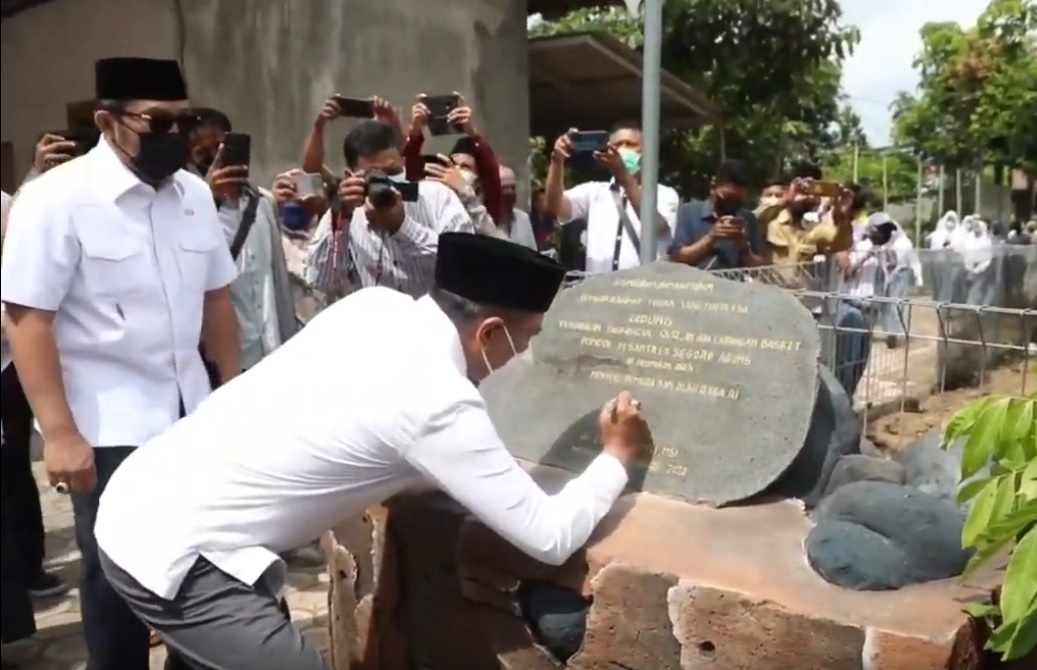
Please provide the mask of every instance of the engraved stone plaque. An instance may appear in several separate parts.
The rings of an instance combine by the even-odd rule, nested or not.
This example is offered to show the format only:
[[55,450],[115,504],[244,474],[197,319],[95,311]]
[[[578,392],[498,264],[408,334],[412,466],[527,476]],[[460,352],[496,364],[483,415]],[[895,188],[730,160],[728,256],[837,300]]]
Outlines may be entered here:
[[[771,286],[725,280],[696,269],[672,263],[657,263],[635,269],[592,276],[558,295],[529,351],[486,380],[481,387],[496,427],[513,454],[523,460],[579,472],[601,451],[597,418],[602,404],[625,389],[641,400],[653,439],[653,448],[643,464],[632,469],[631,483],[635,488],[717,506],[743,500],[763,491],[783,474],[805,446],[817,398],[820,340],[814,319],[793,295]],[[818,436],[827,446],[830,431]]]

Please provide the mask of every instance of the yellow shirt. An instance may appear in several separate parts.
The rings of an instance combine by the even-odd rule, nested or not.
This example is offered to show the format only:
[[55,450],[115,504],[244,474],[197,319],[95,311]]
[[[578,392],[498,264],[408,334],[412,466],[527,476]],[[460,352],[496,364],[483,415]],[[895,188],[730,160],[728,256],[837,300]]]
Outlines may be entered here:
[[791,216],[787,209],[781,206],[776,206],[759,212],[758,217],[761,223],[766,226],[766,237],[774,265],[791,265],[812,260],[817,255],[829,255],[852,249],[854,239],[852,224],[837,225],[830,214],[826,214],[820,223],[808,229],[794,224]]

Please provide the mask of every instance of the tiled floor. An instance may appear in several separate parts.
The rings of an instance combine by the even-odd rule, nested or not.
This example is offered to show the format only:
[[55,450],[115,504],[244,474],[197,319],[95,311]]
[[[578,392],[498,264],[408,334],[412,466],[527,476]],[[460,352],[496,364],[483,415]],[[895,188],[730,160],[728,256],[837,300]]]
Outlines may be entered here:
[[[3,648],[3,659],[17,664],[23,670],[79,670],[85,667],[86,656],[81,631],[78,594],[74,589],[68,596],[38,605],[36,616],[38,631],[35,637]],[[318,646],[325,649],[327,642],[327,578],[322,569],[294,571],[289,576],[288,599],[293,619]],[[47,489],[42,495],[47,536],[47,554],[49,566],[70,583],[78,584],[79,556],[73,537],[70,500]],[[161,670],[165,655],[160,647],[152,650],[151,670]],[[42,477],[41,463],[36,463],[37,479]]]

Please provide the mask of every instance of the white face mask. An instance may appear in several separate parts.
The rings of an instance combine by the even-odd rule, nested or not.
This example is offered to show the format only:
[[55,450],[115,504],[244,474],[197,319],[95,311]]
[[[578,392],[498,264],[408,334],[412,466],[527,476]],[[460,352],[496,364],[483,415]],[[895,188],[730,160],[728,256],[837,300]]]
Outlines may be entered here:
[[470,171],[465,169],[461,169],[461,173],[465,182],[469,186],[473,186],[477,180],[477,175]]
[[[503,326],[504,332],[514,356],[519,355],[509,331],[506,326]],[[488,359],[485,348],[482,348],[481,352],[487,372],[487,376],[496,371],[491,365]]]
[[406,171],[402,171],[395,174],[388,175],[390,180],[396,183],[404,183],[408,182]]

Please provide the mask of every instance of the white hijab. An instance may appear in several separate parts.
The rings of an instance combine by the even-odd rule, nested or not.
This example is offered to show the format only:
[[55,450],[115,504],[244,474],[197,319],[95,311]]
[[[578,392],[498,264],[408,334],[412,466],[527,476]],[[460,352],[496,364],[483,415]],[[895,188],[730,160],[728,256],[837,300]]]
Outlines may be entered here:
[[949,243],[951,234],[958,226],[959,221],[957,211],[951,210],[943,215],[936,225],[936,229],[930,237],[929,244],[929,249],[942,249]]
[[961,255],[965,250],[969,244],[979,218],[975,215],[968,215],[963,218],[959,224],[952,229],[949,235],[949,247]]
[[923,271],[919,256],[913,244],[898,222],[892,221],[896,227],[889,244],[896,256],[896,269],[907,267],[911,269],[914,275],[915,285],[919,287],[923,286]]
[[988,231],[987,224],[977,217],[967,217],[968,225],[962,241],[963,247],[961,252],[966,269],[973,274],[983,273],[990,265],[993,259],[993,241]]

